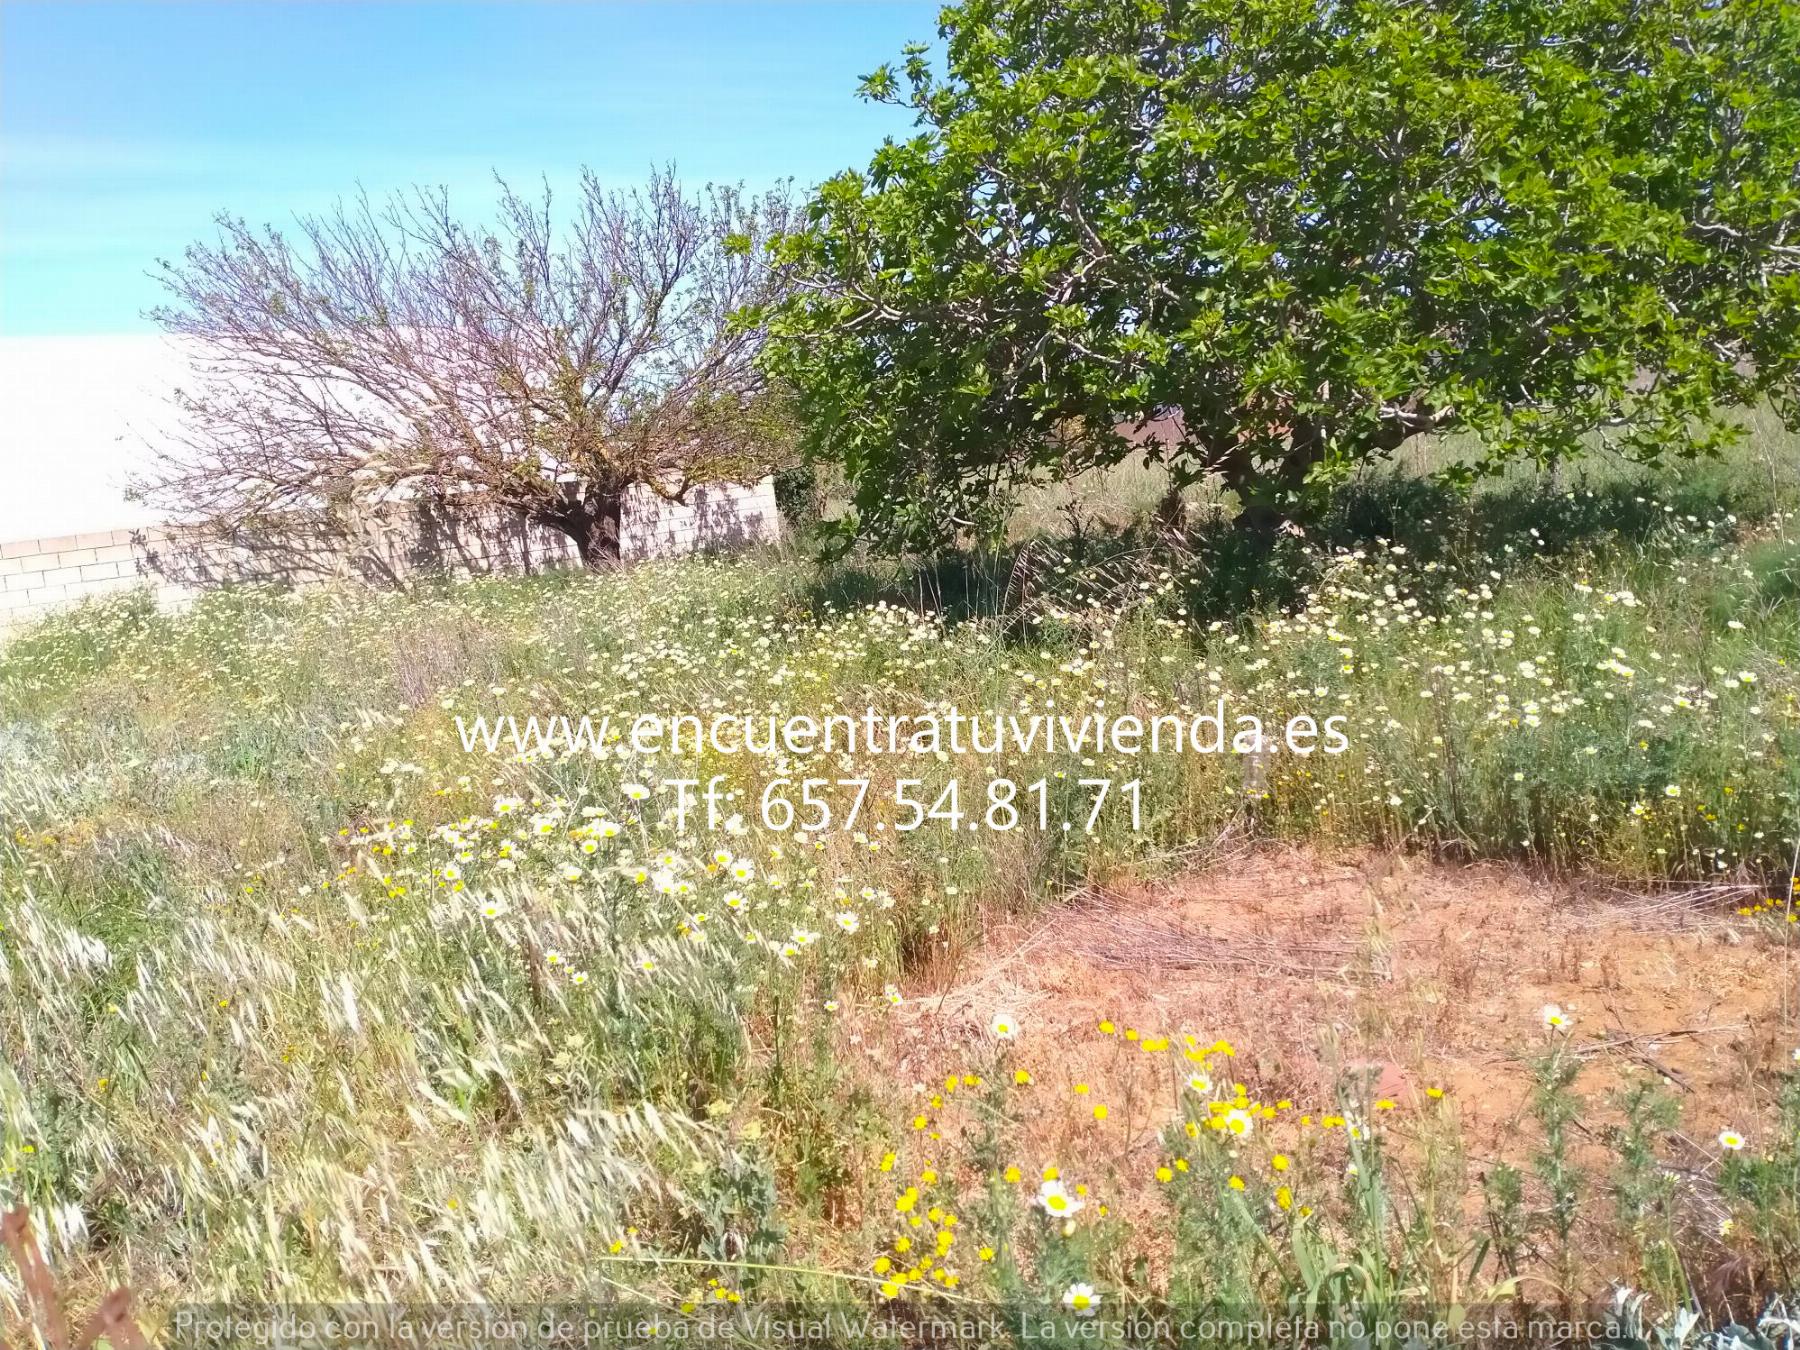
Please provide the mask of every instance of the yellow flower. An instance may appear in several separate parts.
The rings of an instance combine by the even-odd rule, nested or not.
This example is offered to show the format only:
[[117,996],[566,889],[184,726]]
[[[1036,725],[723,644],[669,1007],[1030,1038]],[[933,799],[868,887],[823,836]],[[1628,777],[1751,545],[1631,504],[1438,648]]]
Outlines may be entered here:
[[1093,1116],[1096,1121],[1105,1121],[1109,1114],[1109,1108],[1103,1104],[1099,1104],[1094,1107],[1092,1112]]
[[1278,1172],[1285,1172],[1291,1163],[1285,1155],[1279,1153],[1272,1156],[1270,1162],[1273,1169]]
[[1227,1183],[1230,1189],[1241,1192],[1245,1190],[1246,1184],[1240,1176],[1233,1175]]
[[1285,1184],[1276,1189],[1275,1196],[1276,1203],[1281,1210],[1286,1211],[1292,1207],[1292,1191]]
[[1168,1184],[1172,1179],[1174,1174],[1171,1168],[1165,1165],[1157,1168],[1155,1174],[1157,1180],[1161,1183]]

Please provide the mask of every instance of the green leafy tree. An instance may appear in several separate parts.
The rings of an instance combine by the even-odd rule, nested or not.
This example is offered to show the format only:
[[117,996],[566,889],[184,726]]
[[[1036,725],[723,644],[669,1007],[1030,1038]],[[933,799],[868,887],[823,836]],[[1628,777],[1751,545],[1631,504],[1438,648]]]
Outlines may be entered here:
[[1182,484],[1219,474],[1262,526],[1304,512],[1349,471],[1425,431],[1471,432],[1476,473],[1522,456],[1550,463],[1602,438],[1636,458],[1708,452],[1738,433],[1730,409],[1768,397],[1793,421],[1800,339],[1800,5],[1768,0],[969,0],[941,12],[942,59],[917,45],[863,81],[863,96],[913,109],[920,131],[820,187],[804,225],[781,244],[798,289],[767,313],[773,341],[764,357],[797,389],[812,454],[847,468],[864,531],[893,543],[931,548],[1013,483],[1143,456],[1165,461]]

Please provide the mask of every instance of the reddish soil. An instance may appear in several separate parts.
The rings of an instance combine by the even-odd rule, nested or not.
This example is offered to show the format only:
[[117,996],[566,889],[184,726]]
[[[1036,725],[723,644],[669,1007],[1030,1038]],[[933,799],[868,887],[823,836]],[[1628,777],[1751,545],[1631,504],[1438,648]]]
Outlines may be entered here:
[[[998,928],[935,981],[906,989],[907,1003],[866,1041],[872,1068],[928,1098],[946,1074],[984,1061],[990,1019],[1005,1010],[1023,1026],[1012,1059],[1030,1068],[1047,1109],[1034,1113],[1025,1165],[1103,1155],[1122,1182],[1153,1171],[1181,1058],[1139,1055],[1123,1033],[1232,1042],[1229,1072],[1258,1102],[1292,1101],[1294,1114],[1333,1110],[1335,1080],[1346,1065],[1379,1079],[1374,1095],[1394,1099],[1396,1136],[1432,1087],[1442,1089],[1457,1121],[1471,1181],[1498,1158],[1525,1165],[1541,1138],[1530,1114],[1529,1061],[1548,1045],[1542,1009],[1556,1003],[1573,1018],[1567,1044],[1583,1058],[1577,1161],[1604,1169],[1603,1131],[1618,1118],[1613,1094],[1630,1077],[1656,1073],[1681,1105],[1680,1125],[1659,1149],[1669,1164],[1698,1178],[1710,1170],[1726,1126],[1750,1137],[1772,1128],[1775,1079],[1800,1041],[1800,934],[1769,919],[1738,916],[1743,899],[1714,891],[1633,898],[1592,882],[1553,882],[1499,867],[1455,868],[1382,855],[1326,860],[1306,852],[1260,852],[1172,880],[1088,891],[1033,922]],[[1704,1183],[1692,1187],[1691,1214],[1701,1224],[1723,1215]],[[1593,1176],[1587,1209],[1609,1212],[1603,1171]],[[1106,1122],[1092,1120],[1093,1103],[1110,1105]]]

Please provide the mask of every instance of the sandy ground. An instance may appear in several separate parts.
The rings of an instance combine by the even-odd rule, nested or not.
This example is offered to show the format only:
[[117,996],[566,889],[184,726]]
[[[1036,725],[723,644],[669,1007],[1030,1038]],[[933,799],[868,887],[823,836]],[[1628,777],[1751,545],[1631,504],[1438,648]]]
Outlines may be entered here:
[[[1162,1148],[1157,1133],[1170,1116],[1178,1058],[1136,1054],[1123,1033],[1233,1043],[1229,1072],[1258,1101],[1292,1100],[1294,1113],[1329,1111],[1344,1068],[1377,1082],[1374,1095],[1395,1100],[1395,1134],[1437,1088],[1456,1113],[1469,1182],[1500,1158],[1525,1167],[1541,1136],[1529,1110],[1529,1059],[1545,1050],[1544,1005],[1557,1004],[1573,1019],[1567,1043],[1582,1059],[1576,1160],[1604,1166],[1617,1088],[1653,1072],[1681,1104],[1680,1124],[1658,1149],[1669,1167],[1702,1179],[1717,1156],[1721,1128],[1756,1136],[1773,1125],[1775,1080],[1800,1042],[1800,931],[1735,912],[1746,899],[1722,892],[1629,896],[1593,882],[1554,882],[1500,867],[1455,868],[1385,855],[1324,859],[1311,853],[1259,851],[1172,880],[1084,891],[1033,921],[993,929],[979,947],[918,980],[890,1025],[867,1042],[883,1077],[932,1093],[947,1071],[982,1061],[990,1019],[1004,1009],[1024,1027],[1012,1051],[1052,1109],[1036,1113],[1025,1164],[1104,1153],[1120,1178],[1150,1173]],[[1696,1224],[1724,1217],[1702,1183],[1688,1188]],[[1594,1174],[1587,1205],[1599,1230],[1609,1209],[1604,1175]],[[1110,1104],[1109,1120],[1093,1122],[1091,1103]]]

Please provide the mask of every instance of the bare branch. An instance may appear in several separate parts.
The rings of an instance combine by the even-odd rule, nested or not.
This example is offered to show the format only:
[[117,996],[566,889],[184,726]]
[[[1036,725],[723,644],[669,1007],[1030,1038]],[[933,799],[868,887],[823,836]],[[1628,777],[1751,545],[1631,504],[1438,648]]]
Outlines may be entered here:
[[181,515],[231,525],[261,514],[422,495],[513,507],[571,534],[590,562],[614,552],[620,498],[633,483],[676,496],[694,482],[760,475],[781,452],[756,363],[759,333],[734,316],[773,299],[781,282],[764,246],[788,225],[791,203],[785,187],[757,197],[728,187],[687,194],[668,170],[636,190],[610,192],[589,172],[561,220],[548,188],[530,197],[502,182],[494,223],[476,229],[456,219],[445,190],[417,188],[376,206],[363,196],[297,223],[295,237],[221,216],[219,239],[161,267],[171,301],[153,317],[199,352],[196,386],[178,399],[186,434],[138,490]]

